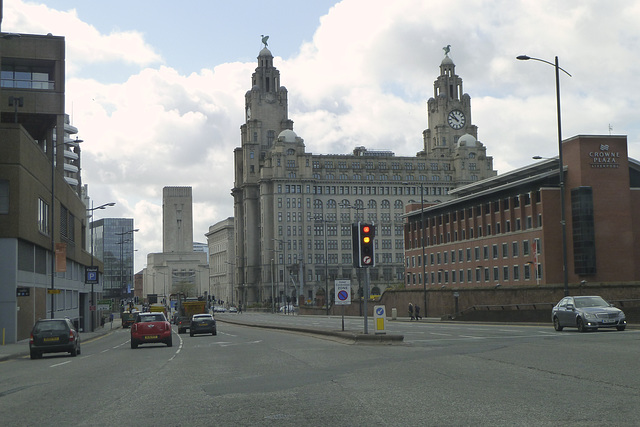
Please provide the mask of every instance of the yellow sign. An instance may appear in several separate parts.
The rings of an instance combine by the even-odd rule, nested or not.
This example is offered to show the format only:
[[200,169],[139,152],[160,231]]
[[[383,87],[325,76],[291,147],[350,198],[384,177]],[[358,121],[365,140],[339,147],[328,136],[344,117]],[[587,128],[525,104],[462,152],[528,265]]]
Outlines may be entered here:
[[59,289],[48,289],[47,292],[49,294],[60,294],[61,292],[61,290]]

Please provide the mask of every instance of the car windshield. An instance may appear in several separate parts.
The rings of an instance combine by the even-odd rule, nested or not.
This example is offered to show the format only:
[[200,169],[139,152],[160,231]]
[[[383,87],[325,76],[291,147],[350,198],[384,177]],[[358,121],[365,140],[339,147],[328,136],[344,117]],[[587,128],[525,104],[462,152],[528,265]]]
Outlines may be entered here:
[[600,297],[581,297],[574,299],[576,309],[577,308],[602,307],[609,307],[608,303]]
[[202,320],[211,319],[212,316],[210,315],[194,315],[193,318],[197,320]]

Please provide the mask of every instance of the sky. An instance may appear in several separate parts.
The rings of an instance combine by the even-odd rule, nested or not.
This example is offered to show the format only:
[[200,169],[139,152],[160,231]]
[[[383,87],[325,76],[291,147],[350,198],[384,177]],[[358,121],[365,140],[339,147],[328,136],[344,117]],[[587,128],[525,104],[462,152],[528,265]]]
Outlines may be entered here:
[[268,43],[289,98],[289,118],[294,121],[294,131],[304,140],[307,152],[318,154],[348,154],[357,146],[394,151],[397,156],[413,156],[423,148],[422,133],[427,127],[426,101],[431,98],[446,44],[452,46],[449,54],[471,100],[471,119],[499,174],[533,163],[532,156],[557,156],[558,142],[554,67],[538,61],[517,61],[516,56],[524,54],[551,62],[558,56],[560,66],[572,76],[560,75],[563,138],[582,134],[627,135],[630,158],[640,159],[640,25],[640,1],[476,0],[306,0],[233,0],[187,0],[180,2],[164,0],[4,0],[2,32],[63,35],[66,41],[66,108],[82,142],[82,178],[95,205],[116,201],[116,206],[96,212],[96,219],[104,217],[135,218],[136,272],[145,267],[147,253],[162,252],[162,187],[169,186],[193,187],[194,241],[205,242],[209,227],[233,215],[233,149],[240,146],[240,127],[244,121],[244,95],[250,88],[263,35],[269,35]]

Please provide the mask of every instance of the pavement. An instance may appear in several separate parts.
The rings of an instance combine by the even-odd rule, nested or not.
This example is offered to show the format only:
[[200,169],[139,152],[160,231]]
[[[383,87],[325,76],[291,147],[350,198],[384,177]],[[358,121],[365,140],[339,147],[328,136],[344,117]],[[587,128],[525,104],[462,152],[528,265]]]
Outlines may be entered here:
[[[0,345],[0,362],[21,357],[29,357],[29,339],[25,339],[11,344]],[[90,340],[107,334],[116,329],[121,328],[121,320],[119,317],[114,319],[112,323],[108,322],[103,326],[97,326],[93,332],[80,332],[81,345]]]
[[[277,315],[270,314],[245,312],[241,314],[217,314],[216,319],[218,322],[243,325],[253,327],[271,329],[308,334],[350,342],[357,344],[401,344],[404,339],[404,335],[394,334],[376,334],[372,329],[368,334],[364,334],[361,327],[357,330],[346,330],[336,329],[326,326],[317,326],[311,327],[297,325],[295,319],[299,317],[314,317],[312,316],[307,316],[276,314]],[[373,317],[370,316],[368,320],[373,321]],[[331,316],[338,318],[341,316]]]

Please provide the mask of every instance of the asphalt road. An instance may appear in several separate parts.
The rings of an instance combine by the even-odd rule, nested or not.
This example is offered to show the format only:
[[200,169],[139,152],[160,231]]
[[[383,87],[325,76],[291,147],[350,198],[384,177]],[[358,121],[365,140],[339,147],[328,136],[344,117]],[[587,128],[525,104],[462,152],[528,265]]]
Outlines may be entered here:
[[[300,334],[228,324],[219,315],[218,336],[174,334],[174,346],[144,345],[134,351],[129,346],[129,331],[120,329],[93,341],[84,341],[81,356],[48,355],[38,360],[20,358],[0,363],[0,412],[3,426],[42,425],[117,426],[132,425],[196,426],[219,425],[391,426],[544,425],[637,425],[640,402],[640,373],[637,356],[640,345],[640,331],[580,333],[569,330],[556,334],[550,326],[523,326],[390,322],[389,329],[406,336],[403,345],[358,345]],[[285,321],[333,322],[337,319],[286,319]],[[354,318],[356,329],[363,320]]]

